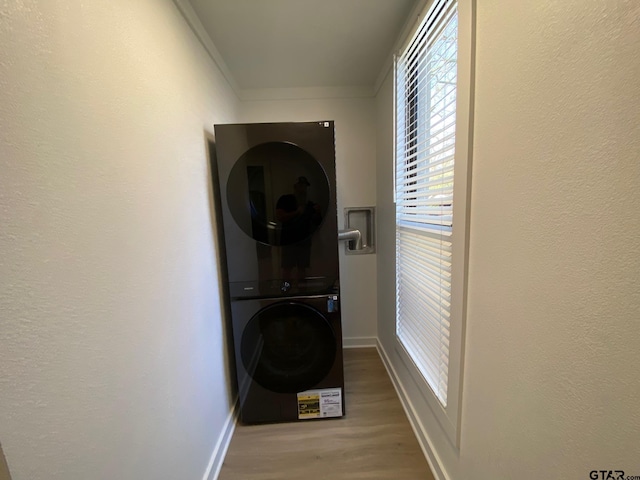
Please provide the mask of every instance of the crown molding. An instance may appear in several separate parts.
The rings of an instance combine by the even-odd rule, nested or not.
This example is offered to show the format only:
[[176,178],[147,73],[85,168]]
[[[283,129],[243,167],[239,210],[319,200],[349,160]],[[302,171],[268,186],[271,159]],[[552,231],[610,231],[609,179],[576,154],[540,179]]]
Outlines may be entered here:
[[391,51],[387,56],[382,68],[379,73],[373,87],[374,96],[377,96],[380,89],[393,67],[393,60],[394,54],[400,50],[406,44],[417,28],[434,0],[418,0],[415,4],[404,25],[399,36],[397,38]]
[[172,0],[196,37],[210,57],[220,70],[222,74],[237,97],[241,99],[241,91],[242,91],[220,53],[214,44],[188,0]]
[[291,100],[326,99],[369,98],[376,97],[393,66],[393,56],[407,40],[421,20],[432,0],[420,0],[416,2],[406,22],[391,51],[388,55],[378,75],[376,80],[372,86],[344,87],[314,87],[270,88],[241,88],[188,0],[172,0],[196,37],[210,57],[220,70],[225,79],[239,100],[247,101]]

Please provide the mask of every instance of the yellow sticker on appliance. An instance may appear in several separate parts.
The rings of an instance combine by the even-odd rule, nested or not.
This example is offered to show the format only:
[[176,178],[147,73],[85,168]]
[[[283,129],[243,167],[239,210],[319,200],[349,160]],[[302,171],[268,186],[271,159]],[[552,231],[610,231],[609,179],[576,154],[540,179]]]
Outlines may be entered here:
[[301,419],[339,417],[342,416],[342,388],[332,388],[330,389],[323,389],[301,392],[297,394],[298,402],[298,418]]
[[320,393],[307,391],[308,392],[302,392],[297,394],[298,406],[298,418],[301,419],[320,418]]

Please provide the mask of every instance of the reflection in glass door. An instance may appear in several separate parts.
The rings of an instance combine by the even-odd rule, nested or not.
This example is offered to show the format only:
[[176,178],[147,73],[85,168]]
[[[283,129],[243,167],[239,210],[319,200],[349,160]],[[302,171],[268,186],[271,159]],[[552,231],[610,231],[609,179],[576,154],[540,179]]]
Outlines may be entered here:
[[244,368],[257,383],[271,391],[293,393],[303,391],[315,385],[325,377],[332,367],[336,357],[336,336],[328,320],[314,308],[299,302],[284,302],[269,306],[252,317],[242,333],[241,346],[241,356]]

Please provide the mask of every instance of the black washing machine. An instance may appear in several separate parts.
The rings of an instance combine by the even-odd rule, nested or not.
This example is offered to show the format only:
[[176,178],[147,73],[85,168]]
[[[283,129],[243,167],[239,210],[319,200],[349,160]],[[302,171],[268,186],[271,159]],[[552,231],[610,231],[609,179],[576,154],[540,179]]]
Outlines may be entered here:
[[242,422],[257,423],[341,417],[344,413],[344,381],[340,314],[334,125],[331,121],[316,122],[215,125],[217,165],[220,187],[237,374]]
[[232,302],[232,314],[234,325],[234,342],[240,404],[240,418],[245,423],[259,423],[342,417],[345,413],[342,341],[338,294],[316,296],[245,300]]

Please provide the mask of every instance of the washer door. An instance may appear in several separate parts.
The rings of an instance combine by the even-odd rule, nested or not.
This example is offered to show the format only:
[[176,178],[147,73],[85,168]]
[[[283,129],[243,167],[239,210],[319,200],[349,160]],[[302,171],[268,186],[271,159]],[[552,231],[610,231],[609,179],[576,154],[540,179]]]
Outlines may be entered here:
[[269,142],[249,148],[235,163],[227,180],[226,194],[228,207],[235,222],[245,234],[262,243],[275,246],[295,244],[310,238],[322,222],[328,210],[330,198],[330,186],[324,169],[310,153],[298,146],[288,142]]
[[336,343],[335,332],[326,318],[314,308],[299,302],[282,302],[266,307],[251,318],[243,332],[241,342],[241,358],[247,372],[258,384],[268,390],[280,393],[295,393],[307,390],[313,387],[326,377],[334,363],[336,355]]

